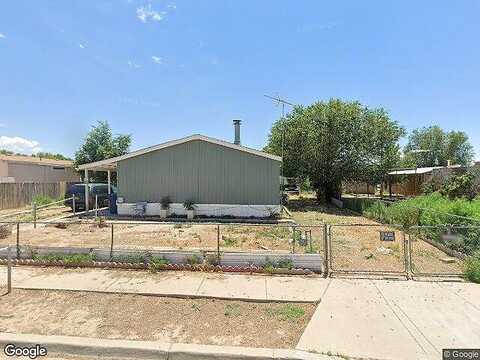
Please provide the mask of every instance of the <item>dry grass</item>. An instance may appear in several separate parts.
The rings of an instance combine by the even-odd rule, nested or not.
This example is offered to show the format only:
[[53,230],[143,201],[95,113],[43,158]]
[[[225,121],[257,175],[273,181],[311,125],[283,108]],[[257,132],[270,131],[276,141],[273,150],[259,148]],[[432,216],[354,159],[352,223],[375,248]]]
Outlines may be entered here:
[[31,333],[35,334],[78,336],[114,339],[149,340],[155,341],[279,348],[294,348],[315,309],[315,304],[262,303],[205,299],[183,299],[134,295],[104,294],[36,290],[15,290],[11,295],[0,297],[0,306],[2,310],[0,325],[0,332]]

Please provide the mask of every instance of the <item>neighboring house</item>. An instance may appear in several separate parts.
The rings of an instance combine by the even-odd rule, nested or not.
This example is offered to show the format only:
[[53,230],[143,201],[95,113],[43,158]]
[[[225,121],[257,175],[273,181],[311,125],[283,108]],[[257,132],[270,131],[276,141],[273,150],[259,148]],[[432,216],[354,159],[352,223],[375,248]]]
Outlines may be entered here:
[[417,196],[422,194],[423,190],[424,184],[428,183],[432,183],[435,188],[439,188],[446,178],[452,175],[460,173],[468,169],[459,165],[452,165],[450,166],[446,166],[415,168],[410,168],[393,170],[388,173],[387,190],[390,194],[399,194],[407,196]]
[[172,202],[169,212],[184,216],[183,201],[192,200],[196,203],[196,214],[208,216],[267,217],[280,212],[280,176],[281,158],[267,153],[241,146],[239,135],[239,124],[236,123],[236,142],[232,143],[200,135],[194,135],[143,149],[115,158],[79,166],[79,170],[108,171],[117,171],[118,215],[134,215],[137,203],[146,202],[146,215],[159,215],[161,197],[169,196]]
[[30,156],[10,155],[0,155],[0,183],[43,183],[66,182],[76,182],[80,180],[80,176],[74,168],[72,161],[58,160],[48,159]]

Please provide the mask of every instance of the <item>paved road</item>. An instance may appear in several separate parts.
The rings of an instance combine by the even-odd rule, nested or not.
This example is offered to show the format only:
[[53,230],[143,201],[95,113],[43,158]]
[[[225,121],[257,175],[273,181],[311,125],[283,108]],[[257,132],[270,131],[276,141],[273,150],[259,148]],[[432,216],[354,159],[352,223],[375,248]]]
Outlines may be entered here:
[[[215,297],[252,300],[293,301],[321,301],[298,344],[296,349],[326,353],[339,354],[352,357],[380,359],[441,359],[442,348],[480,348],[480,285],[468,283],[443,283],[408,281],[325,279],[318,277],[256,276],[233,274],[178,272],[162,272],[154,274],[143,271],[126,271],[116,270],[43,268],[15,267],[13,274],[13,286],[18,288],[119,292],[144,294]],[[0,269],[0,285],[6,281],[6,269],[3,265]]]

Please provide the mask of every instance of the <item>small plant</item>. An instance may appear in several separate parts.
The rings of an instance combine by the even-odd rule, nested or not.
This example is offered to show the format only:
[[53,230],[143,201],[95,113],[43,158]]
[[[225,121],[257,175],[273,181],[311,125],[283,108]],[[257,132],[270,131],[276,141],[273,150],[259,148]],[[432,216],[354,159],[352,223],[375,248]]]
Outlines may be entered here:
[[230,247],[236,245],[237,241],[237,239],[224,236],[222,236],[222,241],[223,239],[224,244],[226,247]]
[[282,259],[277,263],[277,267],[283,269],[287,269],[292,270],[294,266],[293,261],[290,259]]
[[192,200],[185,200],[183,204],[183,205],[186,211],[187,210],[193,210],[195,209],[195,205],[196,205],[194,201]]
[[35,195],[32,200],[37,206],[46,205],[61,200],[62,198],[60,197],[56,199],[49,196],[43,195]]
[[199,256],[194,254],[195,255],[188,256],[186,259],[187,263],[191,265],[195,265],[201,263],[201,260]]
[[62,261],[67,266],[76,266],[85,263],[89,263],[95,261],[95,254],[52,254],[42,255],[34,254],[32,258],[35,260],[48,261]]
[[160,270],[164,268],[166,266],[165,265],[169,264],[169,261],[163,257],[151,256],[149,260],[148,266],[150,271],[155,272]]
[[106,217],[100,216],[101,217],[96,217],[95,221],[97,226],[100,228],[104,228],[109,226],[108,225],[106,221]]
[[215,266],[219,265],[219,259],[217,254],[208,254],[205,258],[205,262],[210,265]]
[[161,208],[165,210],[169,209],[171,202],[171,200],[169,196],[165,196],[161,198]]
[[479,283],[480,283],[480,251],[477,251],[471,256],[466,259],[464,265],[464,272],[465,278],[472,282]]
[[270,316],[277,317],[281,320],[287,321],[294,321],[304,316],[305,314],[305,310],[299,306],[290,304],[286,304],[276,308],[272,308],[266,309],[266,313]]
[[237,316],[241,315],[240,306],[236,304],[227,304],[225,308],[225,310],[224,315],[229,317],[232,316]]

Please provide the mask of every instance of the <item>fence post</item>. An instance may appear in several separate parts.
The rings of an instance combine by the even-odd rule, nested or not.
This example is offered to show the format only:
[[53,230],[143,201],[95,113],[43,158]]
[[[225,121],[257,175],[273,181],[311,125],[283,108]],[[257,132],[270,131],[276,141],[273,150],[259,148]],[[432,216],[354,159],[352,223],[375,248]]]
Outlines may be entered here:
[[110,255],[110,260],[114,259],[113,258],[113,254],[114,238],[114,223],[112,223],[111,226],[111,238]]
[[297,227],[293,226],[293,230],[292,243],[292,253],[295,254],[295,244],[296,246],[295,242],[296,228]]
[[[313,249],[312,236],[312,231],[310,228],[309,233],[309,241],[310,249],[310,253],[313,253]],[[304,233],[307,234],[307,231]]]
[[408,266],[407,275],[408,279],[412,279],[413,277],[413,273],[412,268],[413,268],[412,264],[413,260],[412,255],[412,243],[410,234],[408,234],[407,246],[408,252],[408,258],[407,262]]
[[98,215],[98,194],[96,194],[95,197],[95,217],[99,216]]
[[17,222],[16,227],[16,245],[17,259],[20,259],[20,223]]
[[221,225],[217,224],[217,261],[220,262],[220,226]]
[[7,271],[7,294],[10,294],[12,290],[12,270],[11,251],[10,246],[8,246],[7,251],[8,264]]
[[76,205],[75,200],[76,202],[75,198],[75,195],[73,195],[72,202],[73,215],[76,215]]
[[32,207],[33,215],[34,227],[36,230],[37,214],[37,206],[36,202],[33,202]]
[[329,248],[328,233],[327,224],[324,224],[323,234],[324,242],[324,273],[323,275],[326,279],[329,275],[330,270],[329,267]]

